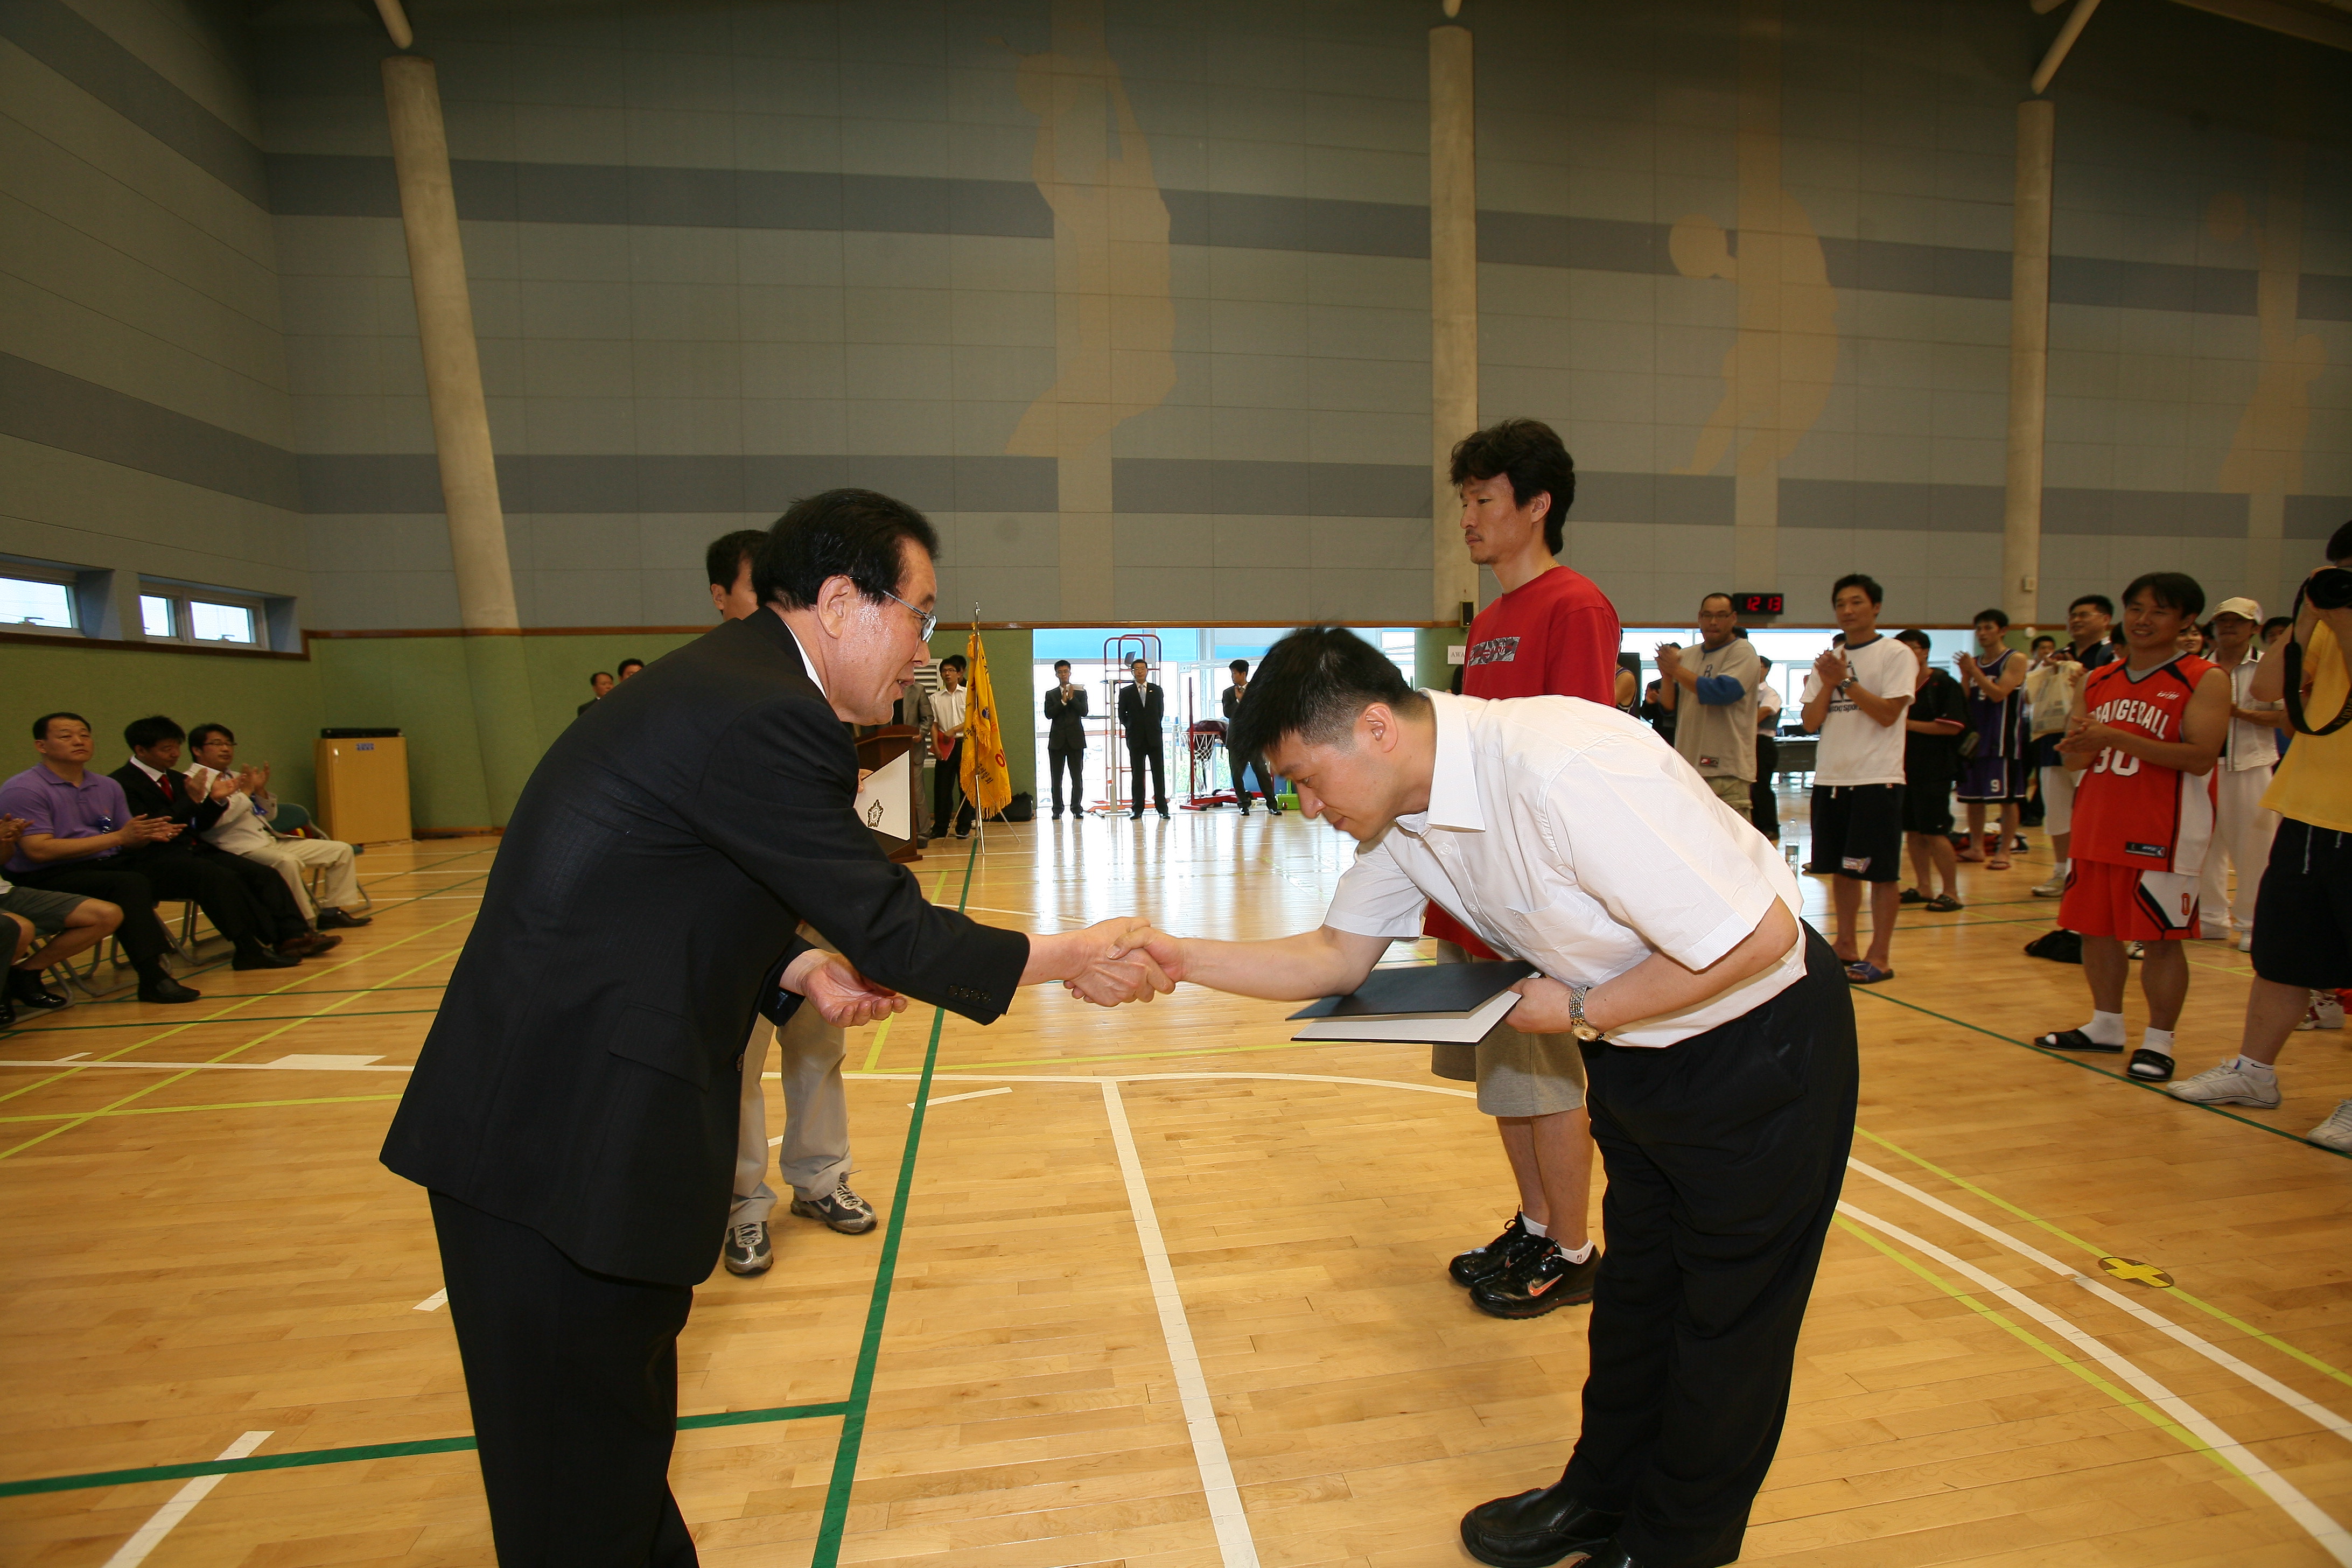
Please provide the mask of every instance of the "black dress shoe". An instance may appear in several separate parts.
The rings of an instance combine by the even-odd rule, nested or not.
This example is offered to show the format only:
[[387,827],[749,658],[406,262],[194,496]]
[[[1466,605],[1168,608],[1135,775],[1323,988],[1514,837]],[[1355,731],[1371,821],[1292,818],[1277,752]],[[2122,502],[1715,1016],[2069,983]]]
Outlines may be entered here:
[[160,973],[151,977],[142,978],[137,994],[139,1001],[158,1004],[182,1004],[200,1000],[201,993],[180,983],[169,975]]
[[67,1006],[71,999],[68,996],[49,990],[42,984],[40,976],[36,971],[21,967],[11,967],[5,987],[7,999],[16,1004],[45,1011]]
[[13,1004],[4,995],[0,995],[0,1028],[5,1028],[13,1026],[16,1021],[16,1015]]
[[1549,1488],[1534,1489],[1479,1505],[1462,1517],[1460,1537],[1472,1556],[1496,1568],[1544,1568],[1576,1552],[1594,1553],[1604,1550],[1624,1517],[1622,1512],[1596,1510],[1571,1496],[1564,1478]]
[[1641,1568],[1641,1563],[1622,1545],[1612,1540],[1585,1559],[1581,1568]]
[[1516,1214],[1502,1233],[1488,1243],[1458,1255],[1449,1262],[1448,1274],[1454,1282],[1466,1288],[1502,1273],[1538,1247],[1544,1240],[1527,1232],[1523,1214]]
[[1591,1302],[1602,1254],[1597,1246],[1582,1263],[1570,1262],[1555,1243],[1546,1242],[1541,1250],[1525,1255],[1509,1269],[1483,1280],[1471,1287],[1471,1303],[1490,1315],[1513,1319],[1540,1316],[1563,1306]]
[[337,909],[323,909],[319,911],[317,924],[320,930],[362,927],[372,923],[372,917],[352,914]]
[[258,944],[238,949],[232,962],[232,970],[242,971],[267,969],[280,969],[298,966],[301,961],[299,957],[278,952]]

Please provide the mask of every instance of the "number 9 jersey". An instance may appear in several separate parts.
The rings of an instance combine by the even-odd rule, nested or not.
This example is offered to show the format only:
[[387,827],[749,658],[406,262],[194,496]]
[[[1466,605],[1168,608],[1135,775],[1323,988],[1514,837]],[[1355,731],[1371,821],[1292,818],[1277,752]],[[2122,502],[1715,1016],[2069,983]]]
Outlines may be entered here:
[[[2078,782],[2069,849],[2074,858],[2193,877],[2200,872],[2215,820],[2216,773],[2190,775],[2110,747],[2102,749]],[[2218,667],[2198,656],[2182,655],[2155,670],[2134,677],[2123,658],[2092,671],[2084,687],[2083,704],[2092,721],[2168,743],[2183,740],[2182,718],[2199,679]]]

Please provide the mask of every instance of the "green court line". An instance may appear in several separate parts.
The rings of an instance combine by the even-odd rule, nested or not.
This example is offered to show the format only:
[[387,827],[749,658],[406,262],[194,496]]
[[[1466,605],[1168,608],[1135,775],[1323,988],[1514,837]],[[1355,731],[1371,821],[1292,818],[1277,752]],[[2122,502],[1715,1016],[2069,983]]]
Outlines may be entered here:
[[[944,1007],[936,1009],[908,1126],[887,1225],[810,1568],[837,1568],[887,1314],[946,1013]],[[957,907],[960,911],[967,901],[980,843],[976,838],[968,856]],[[936,890],[943,891],[946,872],[942,870]]]
[[[2036,1226],[2096,1259],[2114,1254],[1948,1170],[1857,1124],[1856,1132],[1883,1148],[2012,1215]],[[2352,1386],[2352,1375],[2180,1288],[2177,1284],[2163,1293],[2181,1300],[2275,1350],[2341,1383]]]
[[2049,1049],[1949,1016],[1885,993],[1874,987],[1854,986],[1853,994],[1917,1012],[1958,1027],[2026,1049],[2042,1058],[2084,1070],[2143,1092],[2153,1094],[2170,1104],[2219,1116],[2340,1159],[2352,1159],[2352,1152],[2334,1150],[2291,1131],[2242,1116],[2222,1106],[2179,1100],[2158,1085],[2133,1079],[2126,1073],[2110,1072],[2071,1055]]
[[1838,1226],[2056,1363],[2194,1451],[2206,1455],[2231,1474],[2244,1479],[2241,1470],[2210,1446],[2152,1406],[2117,1386],[2071,1356],[1900,1251],[1878,1237],[1841,1215],[1832,1217]]
[[299,1106],[372,1102],[399,1100],[401,1095],[395,1092],[383,1094],[307,1098],[191,1105],[132,1106],[86,1112],[43,1113],[0,1116],[0,1124],[60,1121],[84,1121],[116,1117]]
[[[0,1483],[0,1498],[279,1469],[305,1468],[442,1453],[472,1451],[478,1447],[475,1436],[461,1436],[251,1456],[243,1458],[159,1466],[44,1478]],[[680,1431],[821,1417],[843,1414],[847,1407],[842,1401],[761,1409],[716,1412],[677,1418],[677,1428]]]

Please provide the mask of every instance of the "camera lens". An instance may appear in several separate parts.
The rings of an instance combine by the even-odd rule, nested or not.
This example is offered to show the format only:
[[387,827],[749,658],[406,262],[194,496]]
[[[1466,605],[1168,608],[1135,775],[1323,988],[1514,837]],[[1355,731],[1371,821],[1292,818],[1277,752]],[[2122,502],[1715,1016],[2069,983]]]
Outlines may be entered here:
[[2317,572],[2309,580],[2306,591],[2309,602],[2318,608],[2336,609],[2352,605],[2352,571],[2328,566]]

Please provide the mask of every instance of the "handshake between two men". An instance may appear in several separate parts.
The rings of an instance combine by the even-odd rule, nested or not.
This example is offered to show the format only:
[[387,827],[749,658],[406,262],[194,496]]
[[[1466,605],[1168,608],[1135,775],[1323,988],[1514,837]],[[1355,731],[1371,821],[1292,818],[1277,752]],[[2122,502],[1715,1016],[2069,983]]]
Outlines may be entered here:
[[[1173,989],[1174,983],[1153,955],[1156,951],[1163,959],[1174,952],[1172,941],[1139,917],[1124,917],[1098,922],[1079,931],[1029,936],[1029,953],[1019,982],[1023,985],[1058,982],[1072,994],[1106,1008],[1130,1002],[1148,1002]],[[797,957],[782,975],[782,987],[811,1003],[829,1024],[848,1029],[873,1023],[906,1009],[908,998],[864,976],[844,956],[814,949]]]

